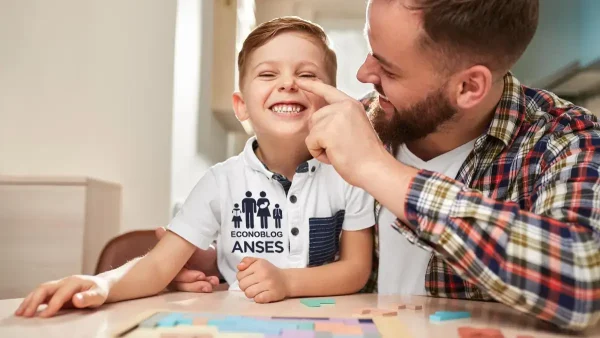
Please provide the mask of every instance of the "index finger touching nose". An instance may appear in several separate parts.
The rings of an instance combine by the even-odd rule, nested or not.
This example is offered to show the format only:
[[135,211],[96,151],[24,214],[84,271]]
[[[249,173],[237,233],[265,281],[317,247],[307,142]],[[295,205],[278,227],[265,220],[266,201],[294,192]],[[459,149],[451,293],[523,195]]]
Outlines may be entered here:
[[300,79],[296,82],[299,88],[312,93],[319,96],[323,97],[329,104],[340,102],[345,100],[352,99],[351,97],[336,88],[332,86],[319,81],[310,80],[306,79]]

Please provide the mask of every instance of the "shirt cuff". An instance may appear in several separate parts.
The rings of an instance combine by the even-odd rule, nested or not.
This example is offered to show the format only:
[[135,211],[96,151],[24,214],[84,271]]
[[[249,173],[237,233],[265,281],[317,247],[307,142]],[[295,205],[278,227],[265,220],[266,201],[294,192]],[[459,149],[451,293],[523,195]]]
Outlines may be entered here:
[[167,229],[178,235],[184,239],[191,243],[200,249],[207,250],[210,246],[213,243],[214,239],[200,234],[197,227],[192,227],[178,219],[175,217],[168,226]]
[[345,215],[342,229],[345,231],[356,231],[365,229],[374,226],[375,222],[375,219],[372,211],[371,211],[364,215],[355,215],[351,216]]
[[411,182],[405,204],[405,214],[408,224],[396,222],[395,228],[406,236],[409,241],[414,244],[425,244],[428,246],[438,243],[440,237],[448,223],[460,194],[465,187],[463,184],[441,174],[421,169]]

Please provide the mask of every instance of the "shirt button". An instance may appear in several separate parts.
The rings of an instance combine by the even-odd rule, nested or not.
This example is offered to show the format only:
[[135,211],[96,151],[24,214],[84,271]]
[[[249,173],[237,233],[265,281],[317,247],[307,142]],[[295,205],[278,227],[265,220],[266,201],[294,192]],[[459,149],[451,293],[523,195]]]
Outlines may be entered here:
[[292,228],[291,231],[292,235],[297,236],[299,232],[299,229],[296,227]]
[[291,195],[290,198],[291,203],[296,203],[297,201],[297,197],[295,195]]
[[314,165],[311,169],[311,172],[315,172],[316,168]]

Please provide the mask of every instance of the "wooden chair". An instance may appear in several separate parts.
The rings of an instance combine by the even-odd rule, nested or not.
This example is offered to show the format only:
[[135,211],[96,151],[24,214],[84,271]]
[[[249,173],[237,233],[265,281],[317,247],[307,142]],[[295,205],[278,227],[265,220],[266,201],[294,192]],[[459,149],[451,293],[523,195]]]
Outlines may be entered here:
[[135,258],[146,254],[155,246],[158,241],[153,230],[140,230],[130,232],[117,236],[108,242],[103,249],[98,260],[95,273],[98,274],[118,267]]

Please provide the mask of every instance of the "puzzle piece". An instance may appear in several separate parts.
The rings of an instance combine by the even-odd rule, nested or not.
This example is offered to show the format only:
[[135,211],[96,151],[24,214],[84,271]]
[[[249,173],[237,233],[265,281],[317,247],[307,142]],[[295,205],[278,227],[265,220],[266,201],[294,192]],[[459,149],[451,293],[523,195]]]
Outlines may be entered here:
[[182,319],[182,315],[179,313],[170,313],[159,320],[156,325],[158,327],[173,327],[177,325],[177,321],[181,319]]
[[407,304],[406,307],[407,309],[414,310],[422,310],[423,308],[423,306],[421,305],[411,304]]
[[471,314],[468,312],[459,312],[443,311],[439,311],[429,317],[430,321],[437,322],[447,321],[452,320],[462,319],[471,317]]
[[504,338],[504,336],[500,330],[491,328],[485,328],[463,327],[458,328],[459,337],[462,338]]
[[[365,338],[378,338],[382,336],[379,328],[371,318],[315,318],[293,317],[258,317],[215,314],[210,314],[178,312],[159,312],[146,317],[132,332],[135,337],[151,336],[165,338],[183,338],[216,337],[224,338],[257,337],[320,338],[340,338],[344,337]],[[390,312],[396,315],[397,311],[382,309],[373,309],[373,313],[384,315]],[[325,299],[325,303],[333,303],[332,300]],[[322,300],[318,300],[320,305]]]
[[321,307],[321,305],[331,304],[335,304],[335,300],[330,298],[321,298],[319,299],[301,299],[300,302],[306,306],[311,307]]
[[373,320],[375,324],[379,330],[380,335],[384,337],[405,338],[412,338],[412,336],[405,325],[397,318],[387,317],[375,317]]
[[397,316],[398,312],[393,310],[384,309],[372,308],[365,308],[360,310],[358,314],[361,315],[382,316],[386,317]]

